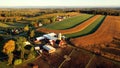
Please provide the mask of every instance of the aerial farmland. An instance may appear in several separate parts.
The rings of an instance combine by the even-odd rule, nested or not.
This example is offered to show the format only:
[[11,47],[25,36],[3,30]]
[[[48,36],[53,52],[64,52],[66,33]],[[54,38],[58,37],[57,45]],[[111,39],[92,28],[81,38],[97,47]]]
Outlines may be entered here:
[[[51,6],[47,7],[39,6],[35,6],[32,3],[30,4],[34,6],[24,6],[24,2],[23,1],[23,6],[15,6],[11,4],[13,6],[1,6],[0,9],[0,68],[120,68],[120,10],[119,5],[110,7],[106,6],[99,6],[92,4],[88,4],[87,6],[89,7],[80,7],[79,5],[78,7],[73,4],[75,6]],[[73,3],[79,4],[79,3],[72,1],[68,1],[72,4]],[[57,3],[55,4],[51,4],[54,5],[59,4]],[[82,2],[81,1],[81,6],[82,6]],[[18,3],[22,3],[22,1]],[[104,1],[100,1],[100,3],[102,2]],[[67,4],[65,5],[69,5],[71,4]],[[36,4],[38,4],[37,1]]]

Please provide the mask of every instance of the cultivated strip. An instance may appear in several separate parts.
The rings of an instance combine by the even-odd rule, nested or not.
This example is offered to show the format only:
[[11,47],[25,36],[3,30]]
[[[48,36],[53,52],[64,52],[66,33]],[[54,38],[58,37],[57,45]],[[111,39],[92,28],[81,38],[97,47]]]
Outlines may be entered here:
[[90,45],[100,44],[104,43],[108,43],[111,42],[116,30],[119,30],[115,28],[118,28],[120,26],[114,24],[119,24],[115,22],[116,18],[117,17],[111,16],[107,16],[103,23],[100,27],[95,33],[85,36],[72,39],[71,42],[77,46],[86,47]]
[[52,32],[66,34],[74,33],[80,31],[81,31],[87,27],[91,24],[98,18],[102,15],[97,15],[93,17],[79,25],[73,28],[64,30],[55,30],[43,28],[37,29],[37,31],[40,31],[45,33]]

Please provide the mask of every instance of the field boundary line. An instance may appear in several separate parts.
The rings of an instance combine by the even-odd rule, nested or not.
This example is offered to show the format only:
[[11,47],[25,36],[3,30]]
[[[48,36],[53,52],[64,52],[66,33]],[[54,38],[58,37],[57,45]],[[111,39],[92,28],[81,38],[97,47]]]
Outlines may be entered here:
[[89,61],[85,67],[85,68],[89,68],[88,67],[92,61],[95,57],[97,55],[94,54]]
[[[62,66],[66,61],[66,59],[57,67],[59,68],[63,67]],[[71,56],[75,49],[74,48],[68,56],[69,58]]]

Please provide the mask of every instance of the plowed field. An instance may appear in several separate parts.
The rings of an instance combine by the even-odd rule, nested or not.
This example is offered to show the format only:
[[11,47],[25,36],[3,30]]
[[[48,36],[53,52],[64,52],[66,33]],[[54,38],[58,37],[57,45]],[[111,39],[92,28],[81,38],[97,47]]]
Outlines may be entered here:
[[95,33],[85,36],[72,39],[71,38],[71,42],[77,46],[80,46],[85,47],[89,45],[94,45],[98,44],[107,43],[111,42],[113,37],[114,36],[119,33],[120,25],[119,27],[120,23],[117,23],[120,21],[120,17],[111,16],[107,16],[103,23],[100,27]]

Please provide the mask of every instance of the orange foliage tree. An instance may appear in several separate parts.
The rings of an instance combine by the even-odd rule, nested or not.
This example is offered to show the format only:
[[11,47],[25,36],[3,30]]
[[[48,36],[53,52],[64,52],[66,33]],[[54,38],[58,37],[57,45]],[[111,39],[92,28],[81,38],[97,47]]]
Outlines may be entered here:
[[15,41],[11,40],[10,40],[6,43],[5,44],[3,48],[3,52],[7,54],[13,52],[15,49]]
[[14,40],[10,40],[6,43],[5,44],[3,48],[3,52],[8,55],[9,59],[8,57],[8,65],[12,64],[13,59],[14,57],[13,58],[13,53],[12,53],[15,49],[15,41]]

